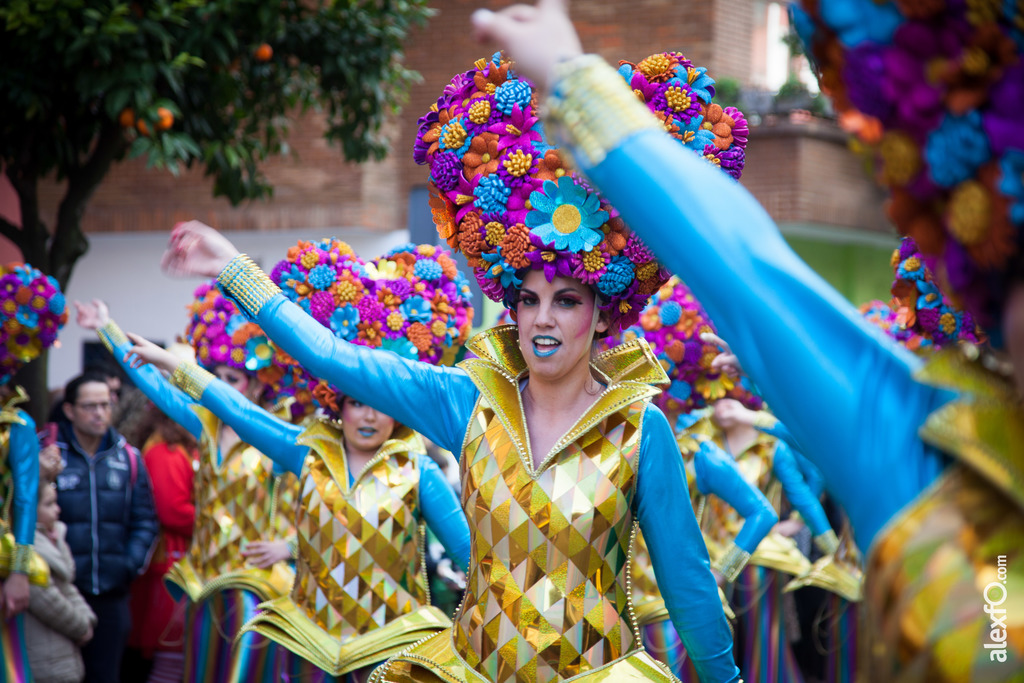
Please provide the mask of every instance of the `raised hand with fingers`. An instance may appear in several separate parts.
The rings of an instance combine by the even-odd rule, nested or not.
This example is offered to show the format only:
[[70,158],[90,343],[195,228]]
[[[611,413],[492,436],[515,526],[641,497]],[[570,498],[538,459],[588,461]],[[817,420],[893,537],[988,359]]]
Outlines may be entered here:
[[471,16],[476,38],[481,41],[493,41],[507,52],[506,56],[515,60],[515,68],[542,89],[549,90],[553,83],[554,67],[560,62],[582,54],[581,43],[568,14],[567,0],[539,0],[535,6],[520,4],[514,5],[497,12],[481,8]]
[[107,324],[110,320],[108,307],[104,302],[98,299],[94,299],[91,303],[84,304],[76,300],[73,304],[76,312],[76,321],[79,326],[89,330],[98,330]]
[[150,364],[168,373],[173,372],[181,361],[177,356],[165,349],[134,333],[125,334],[131,341],[133,345],[125,355],[123,360],[133,368],[138,368],[146,364]]
[[232,258],[239,253],[236,247],[226,238],[213,228],[199,221],[194,220],[177,224],[172,231],[167,248],[161,260],[161,267],[166,273],[176,276],[193,276],[216,277]]
[[715,334],[711,333],[702,333],[700,336],[703,341],[717,345],[722,349],[721,353],[713,359],[711,366],[713,370],[718,370],[732,377],[738,377],[744,373],[737,357],[732,351],[728,343]]

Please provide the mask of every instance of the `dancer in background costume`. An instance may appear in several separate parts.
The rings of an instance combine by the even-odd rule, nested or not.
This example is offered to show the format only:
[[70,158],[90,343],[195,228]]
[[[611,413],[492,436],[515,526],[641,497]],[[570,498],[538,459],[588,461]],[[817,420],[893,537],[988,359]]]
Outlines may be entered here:
[[[288,563],[287,539],[293,538],[297,481],[290,473],[275,473],[271,459],[243,440],[212,413],[204,409],[152,367],[133,368],[123,360],[131,344],[119,326],[109,318],[104,305],[80,306],[86,312],[87,326],[95,328],[103,342],[128,373],[132,380],[162,411],[189,431],[201,445],[195,480],[196,521],[189,551],[165,574],[165,584],[176,601],[186,596],[185,683],[226,683],[246,681],[277,681],[277,647],[255,634],[246,635],[233,651],[232,644],[241,626],[256,613],[258,603],[286,594],[295,575]],[[260,328],[244,320],[232,303],[209,284],[197,288],[187,335],[199,362],[239,387],[252,402],[289,392],[284,380],[293,378],[292,368],[281,364]]]
[[[1017,104],[1024,89],[1024,67],[1016,8],[1011,2],[980,13],[969,3],[879,3],[844,0],[809,1],[794,23],[809,43],[844,121],[861,124],[859,134],[879,152],[880,177],[893,187],[892,218],[901,231],[912,235],[950,295],[959,296],[1004,356],[970,345],[934,355],[926,364],[885,337],[794,255],[755,200],[745,191],[676,149],[616,72],[596,56],[583,56],[562,2],[546,0],[528,11],[476,14],[478,32],[499,38],[552,92],[551,121],[585,172],[697,295],[763,395],[825,478],[827,488],[849,514],[859,546],[867,549],[861,676],[878,681],[1015,681],[1024,676],[1024,459],[1024,418],[1018,398],[1024,391],[1024,295],[1021,260],[1024,143]],[[993,625],[984,595],[998,566],[1007,574],[1006,621]],[[900,64],[899,70],[880,67],[866,78],[858,66]],[[815,400],[807,401],[806,387],[814,387]]]
[[466,596],[453,627],[403,652],[374,672],[373,681],[509,681],[674,679],[666,669],[643,650],[631,605],[629,567],[635,530],[642,529],[669,613],[704,681],[738,681],[728,626],[689,499],[683,464],[664,416],[650,401],[667,377],[642,340],[591,358],[594,336],[634,322],[644,301],[668,276],[600,198],[562,168],[559,157],[538,131],[530,83],[515,75],[512,65],[496,56],[453,78],[435,109],[421,119],[416,158],[431,164],[431,200],[440,234],[465,252],[486,295],[516,309],[517,325],[491,329],[468,342],[476,357],[455,369],[435,368],[340,341],[291,304],[256,266],[213,230],[196,222],[176,229],[164,265],[172,273],[218,273],[221,284],[287,353],[348,395],[382,409],[460,457],[463,508],[469,518],[472,540]]
[[13,374],[24,364],[33,360],[54,343],[67,318],[65,299],[56,281],[27,264],[15,263],[0,267],[0,307],[3,323],[0,327],[0,683],[26,683],[32,680],[24,639],[24,611],[29,605],[29,582],[45,585],[49,583],[48,565],[32,549],[35,533],[39,475],[39,443],[32,418],[17,407],[29,400],[23,389],[9,385]]
[[[301,428],[269,415],[193,364],[181,363],[167,352],[141,339],[131,351],[173,374],[173,380],[290,472],[300,476],[300,502],[295,514],[299,545],[292,593],[259,605],[260,613],[244,625],[243,632],[258,632],[320,669],[313,675],[287,670],[304,681],[324,679],[363,683],[374,666],[408,646],[451,625],[450,619],[430,603],[424,556],[426,526],[430,527],[464,570],[469,556],[469,529],[456,496],[436,464],[426,455],[422,438],[407,427],[320,382],[314,391],[325,415]],[[336,337],[369,348],[388,349],[410,360],[434,364],[465,339],[472,317],[468,289],[449,254],[431,245],[406,245],[366,265],[342,241],[301,242],[272,270],[276,284]]]

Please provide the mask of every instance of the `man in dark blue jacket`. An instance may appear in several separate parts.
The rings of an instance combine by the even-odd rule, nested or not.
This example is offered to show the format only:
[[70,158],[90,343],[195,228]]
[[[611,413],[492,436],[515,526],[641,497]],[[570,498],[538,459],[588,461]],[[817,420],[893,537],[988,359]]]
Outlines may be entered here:
[[61,425],[58,442],[65,468],[57,478],[58,500],[67,529],[67,539],[75,561],[77,586],[98,617],[93,639],[83,647],[87,683],[118,683],[121,656],[131,628],[128,601],[129,584],[145,569],[158,528],[148,477],[140,456],[111,425],[112,401],[109,387],[103,376],[86,374],[73,379],[65,389],[63,412],[67,420]]

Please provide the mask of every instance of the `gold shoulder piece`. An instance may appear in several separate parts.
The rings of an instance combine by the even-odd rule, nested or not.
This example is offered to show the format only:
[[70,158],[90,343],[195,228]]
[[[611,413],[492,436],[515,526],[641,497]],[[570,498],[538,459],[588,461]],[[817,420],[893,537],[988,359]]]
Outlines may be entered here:
[[609,380],[609,384],[629,381],[655,385],[668,384],[669,379],[662,366],[655,357],[645,339],[635,339],[612,348],[596,356],[591,363],[594,368]]

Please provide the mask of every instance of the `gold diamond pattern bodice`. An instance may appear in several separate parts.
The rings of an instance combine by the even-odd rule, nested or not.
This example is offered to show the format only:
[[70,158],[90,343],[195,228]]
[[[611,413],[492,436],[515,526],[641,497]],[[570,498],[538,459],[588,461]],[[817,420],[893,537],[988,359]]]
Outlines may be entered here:
[[647,382],[658,382],[663,373],[644,342],[621,346],[596,358],[591,367],[608,385],[596,402],[552,449],[538,469],[534,468],[520,400],[520,382],[526,370],[512,332],[478,337],[473,350],[479,358],[461,363],[482,393],[468,428],[461,460],[462,498],[472,535],[470,570],[465,600],[454,622],[453,649],[475,670],[490,681],[531,683],[567,678],[602,667],[638,649],[629,608],[627,572],[634,521],[632,511],[644,410],[655,391]]
[[283,505],[280,495],[296,485],[294,475],[275,477],[271,460],[250,445],[238,442],[218,461],[219,420],[206,409],[196,408],[203,426],[198,469],[195,478],[196,523],[188,558],[200,581],[204,583],[229,573],[247,569],[245,558],[240,554],[244,545],[253,541],[282,539],[294,532],[294,507],[288,507],[287,498],[295,493],[286,493]]
[[298,440],[311,448],[300,484],[301,503],[296,514],[299,554],[291,597],[297,606],[332,638],[344,640],[374,630],[429,603],[422,553],[423,531],[419,509],[419,467],[413,453],[424,451],[420,437],[405,430],[404,437],[386,441],[349,486],[349,471],[342,444],[341,429],[324,422],[312,422]]

